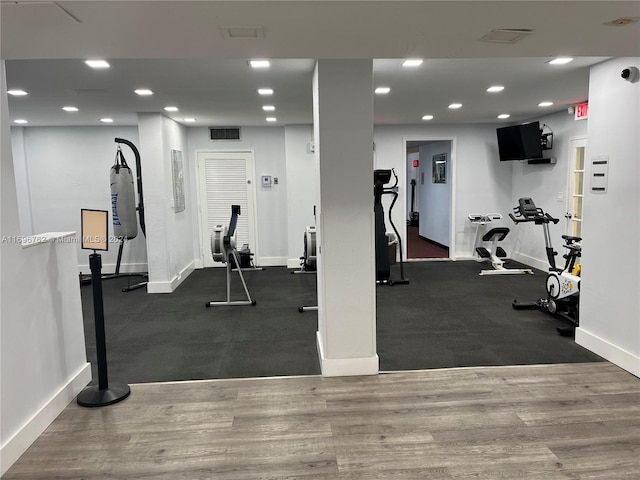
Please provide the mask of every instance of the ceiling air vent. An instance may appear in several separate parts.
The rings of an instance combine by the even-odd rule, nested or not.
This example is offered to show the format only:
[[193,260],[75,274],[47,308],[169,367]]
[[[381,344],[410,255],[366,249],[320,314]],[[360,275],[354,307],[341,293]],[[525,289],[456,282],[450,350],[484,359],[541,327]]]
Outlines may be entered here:
[[482,41],[496,43],[503,43],[512,44],[531,34],[534,31],[527,29],[495,29],[490,32],[481,38],[479,39]]
[[209,129],[211,141],[227,141],[240,140],[240,127],[210,127]]

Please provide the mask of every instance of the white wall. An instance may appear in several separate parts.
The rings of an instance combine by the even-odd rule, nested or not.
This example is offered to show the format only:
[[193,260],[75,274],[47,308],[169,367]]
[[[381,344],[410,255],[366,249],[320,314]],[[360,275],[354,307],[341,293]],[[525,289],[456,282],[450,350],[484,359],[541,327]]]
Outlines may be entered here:
[[[621,70],[630,65],[640,67],[640,58],[621,58],[594,66],[590,73],[588,141],[586,151],[586,179],[584,205],[582,273],[580,311],[580,327],[576,332],[576,342],[640,377],[640,141],[640,82],[630,83],[619,78]],[[599,156],[607,156],[609,160],[608,192],[590,192],[591,160]]]
[[[117,144],[113,141],[117,136],[138,143],[138,133],[135,127],[106,127],[42,127],[12,128],[11,133],[16,170],[21,173],[17,176],[21,230],[24,234],[57,231],[81,231],[80,212],[81,208],[108,210],[110,231],[112,233],[109,173],[115,159]],[[134,271],[138,272],[147,270],[145,238],[140,229],[137,237],[126,242],[123,252],[121,272]],[[119,242],[110,241],[109,251],[102,254],[104,272],[114,272]],[[76,245],[78,268],[84,273],[89,273],[88,252],[82,250],[79,241]],[[135,176],[135,157],[129,147],[123,145],[122,151]]]
[[[497,145],[495,131],[497,124],[480,124],[476,125],[415,125],[375,126],[374,139],[376,145],[375,168],[395,168],[400,179],[399,188],[401,199],[395,204],[393,217],[394,222],[403,235],[403,249],[406,258],[406,202],[402,201],[402,195],[410,195],[410,186],[406,185],[404,140],[428,140],[453,139],[454,150],[451,157],[453,167],[450,171],[452,186],[454,188],[452,226],[455,242],[450,246],[452,258],[469,258],[476,229],[468,222],[467,215],[478,211],[489,212],[501,212],[505,217],[511,207],[511,162],[501,164],[498,160]],[[385,212],[389,208],[386,203]]]
[[[254,152],[256,179],[259,183],[261,175],[268,175],[278,178],[278,185],[267,188],[256,186],[256,200],[257,208],[256,215],[260,258],[255,259],[257,264],[268,265],[286,265],[288,256],[287,207],[287,191],[289,183],[287,176],[287,167],[285,159],[285,127],[241,127],[241,141],[210,141],[208,128],[189,128],[187,133],[188,145],[188,154],[184,161],[195,167],[197,151],[252,149]],[[196,224],[195,238],[197,242],[195,251],[200,252],[199,236]],[[194,175],[191,181],[190,189],[197,190],[197,180]],[[257,250],[254,246],[250,246],[253,251]]]
[[[556,157],[556,164],[529,164],[525,161],[520,162],[514,161],[504,163],[513,164],[513,175],[511,180],[513,191],[508,213],[517,205],[519,198],[531,197],[536,205],[552,216],[560,219],[559,224],[549,224],[552,244],[558,255],[557,259],[561,260],[564,253],[562,235],[567,233],[566,222],[564,216],[567,211],[566,201],[570,155],[569,146],[572,139],[587,137],[587,120],[574,121],[574,115],[569,115],[566,111],[530,119],[539,121],[541,125],[546,124],[554,132],[553,149],[543,151],[544,157]],[[545,245],[542,226],[530,223],[515,225],[509,220],[510,236],[515,249],[514,259],[546,271],[549,267],[545,251]]]
[[[188,162],[186,128],[172,120],[159,114],[138,114],[140,144],[139,148],[142,160],[143,184],[145,207],[149,276],[148,293],[170,293],[194,270],[195,256],[193,238],[197,231],[192,212],[196,207],[189,193],[193,187],[193,162]],[[171,150],[180,150],[183,154],[183,166],[185,197],[185,211],[175,213]]]
[[84,334],[75,245],[71,243],[46,243],[25,249],[17,240],[21,235],[18,213],[18,199],[15,181],[10,137],[4,66],[2,61],[1,75],[1,168],[1,217],[0,234],[3,239],[0,248],[0,419],[0,441],[1,445],[0,474],[4,473],[92,378],[90,365],[86,360]]
[[[423,237],[448,247],[450,243],[450,232],[451,198],[452,185],[451,176],[452,163],[451,158],[451,141],[435,141],[419,147],[420,158],[418,175],[419,207],[420,216],[419,225],[419,234]],[[432,166],[433,156],[442,153],[446,154],[446,171],[447,176],[446,183],[433,183]],[[407,194],[410,194],[410,186],[407,186]]]
[[288,268],[300,268],[300,258],[304,252],[304,245],[303,236],[306,227],[314,225],[316,220],[313,215],[314,207],[317,203],[318,193],[316,187],[316,179],[318,172],[314,154],[309,148],[313,134],[311,125],[293,125],[285,127],[285,146],[287,198],[288,262]]

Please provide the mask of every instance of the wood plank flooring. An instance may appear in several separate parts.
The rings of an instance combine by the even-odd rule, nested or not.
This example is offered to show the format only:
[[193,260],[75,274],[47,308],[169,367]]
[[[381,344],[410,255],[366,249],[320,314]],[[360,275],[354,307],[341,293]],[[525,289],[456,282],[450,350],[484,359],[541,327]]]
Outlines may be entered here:
[[487,367],[394,373],[368,377],[323,378],[318,376],[131,385],[131,396],[119,404],[96,409],[83,408],[72,402],[2,479],[54,480],[129,479],[203,480],[264,479],[489,479],[616,479],[640,479],[640,379],[607,362],[592,363],[503,367]]

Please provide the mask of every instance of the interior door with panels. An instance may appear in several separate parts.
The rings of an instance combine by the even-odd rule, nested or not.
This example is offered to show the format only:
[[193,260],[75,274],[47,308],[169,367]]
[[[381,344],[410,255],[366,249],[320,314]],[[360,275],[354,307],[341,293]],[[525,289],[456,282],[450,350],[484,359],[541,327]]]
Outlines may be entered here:
[[255,217],[254,156],[252,151],[202,151],[197,153],[199,189],[201,253],[204,267],[221,266],[213,261],[211,253],[211,235],[216,225],[228,226],[231,215],[231,205],[240,205],[241,210],[236,229],[236,245],[239,250],[244,244],[248,244],[254,254],[254,259],[258,264],[258,250]]

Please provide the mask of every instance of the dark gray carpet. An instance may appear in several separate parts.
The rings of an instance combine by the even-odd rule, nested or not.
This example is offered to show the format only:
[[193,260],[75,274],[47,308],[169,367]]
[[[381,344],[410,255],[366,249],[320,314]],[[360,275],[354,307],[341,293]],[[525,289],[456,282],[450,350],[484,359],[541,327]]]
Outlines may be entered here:
[[[226,299],[225,270],[221,268],[196,270],[171,294],[147,294],[145,289],[124,293],[120,289],[137,278],[121,278],[103,281],[109,380],[127,383],[199,379],[320,374],[316,348],[317,312],[298,313],[298,305],[316,305],[316,275],[292,275],[286,268],[270,267],[262,271],[246,272],[245,277],[256,306],[221,306],[205,308],[206,301]],[[412,262],[405,265],[405,274],[411,284],[377,288],[377,339],[381,370],[402,370],[460,366],[528,364],[597,361],[602,359],[575,344],[573,339],[556,335],[556,326],[562,324],[540,311],[516,311],[511,308],[512,299],[527,301],[538,299],[544,291],[545,274],[537,271],[535,276],[478,276],[481,265],[473,261],[453,262]],[[92,286],[81,287],[88,357],[97,379]],[[242,285],[234,272],[231,299],[243,299]],[[392,275],[397,278],[398,266],[393,266]]]
[[[563,337],[557,334],[556,327],[567,325],[539,310],[514,310],[511,305],[514,299],[524,302],[533,302],[544,295],[546,273],[536,270],[534,275],[478,276],[479,271],[489,266],[472,261],[442,262],[410,262],[405,265],[405,275],[411,282],[409,286],[377,287],[377,312],[378,352],[381,370],[403,370],[447,367],[532,364],[601,361],[602,359],[576,344],[572,337]],[[512,261],[509,268],[528,268]],[[394,278],[400,278],[396,269]]]

